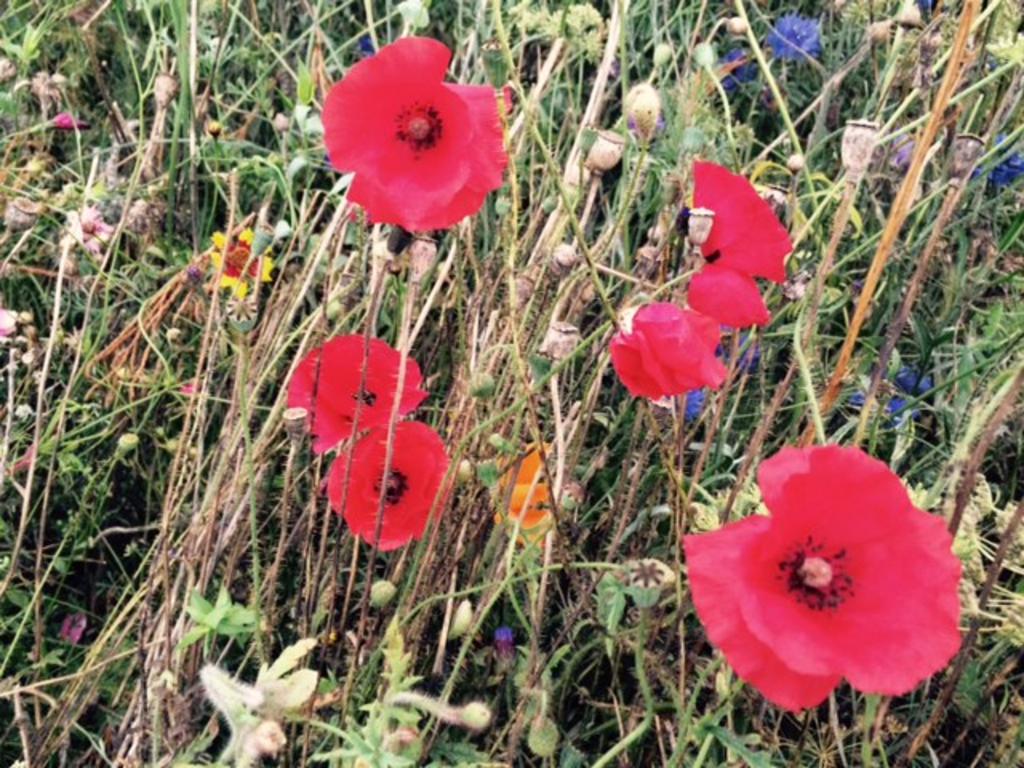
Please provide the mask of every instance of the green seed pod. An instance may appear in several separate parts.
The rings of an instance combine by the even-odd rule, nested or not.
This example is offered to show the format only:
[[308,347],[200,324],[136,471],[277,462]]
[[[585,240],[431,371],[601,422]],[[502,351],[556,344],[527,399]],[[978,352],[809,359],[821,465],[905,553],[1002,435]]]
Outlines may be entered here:
[[653,59],[655,67],[663,67],[669,64],[672,60],[674,56],[674,52],[672,46],[667,43],[659,43],[654,50]]
[[448,634],[449,639],[455,639],[461,637],[467,633],[471,627],[473,618],[473,606],[470,600],[464,599],[459,604],[455,610]]
[[474,397],[480,399],[489,399],[493,396],[496,389],[496,383],[494,377],[490,374],[486,372],[480,372],[473,377],[470,388],[470,394]]
[[469,729],[478,731],[486,729],[490,725],[492,718],[492,713],[489,707],[485,704],[481,702],[472,702],[462,707],[460,711],[460,721],[463,726]]
[[557,749],[560,737],[557,725],[549,718],[541,716],[532,720],[530,726],[528,734],[528,747],[536,756],[544,758],[553,756]]
[[482,53],[485,72],[491,85],[497,88],[505,85],[508,81],[508,69],[507,62],[499,41],[493,38],[482,45]]
[[139,435],[132,433],[125,433],[119,436],[117,443],[117,451],[118,455],[125,455],[135,451],[138,448],[140,441]]
[[372,605],[379,608],[388,605],[394,598],[397,592],[397,589],[394,584],[386,580],[378,580],[372,584],[371,588],[370,599]]

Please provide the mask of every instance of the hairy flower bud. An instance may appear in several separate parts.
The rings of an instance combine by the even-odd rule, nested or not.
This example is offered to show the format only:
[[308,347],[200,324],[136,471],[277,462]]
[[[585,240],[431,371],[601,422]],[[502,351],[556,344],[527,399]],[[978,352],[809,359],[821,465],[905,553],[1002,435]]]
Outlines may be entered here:
[[654,136],[658,128],[661,115],[661,98],[657,90],[648,83],[640,83],[632,88],[627,95],[625,101],[625,109],[630,126],[641,140],[650,141]]
[[527,741],[530,751],[538,757],[546,758],[554,755],[558,746],[560,735],[556,724],[548,717],[540,716],[533,719],[530,724]]
[[370,601],[373,606],[379,608],[388,605],[394,598],[398,590],[393,583],[387,580],[382,579],[374,582],[371,587],[370,596]]
[[287,743],[287,738],[279,723],[272,720],[264,720],[242,738],[241,752],[252,761],[258,762],[267,757],[275,757]]
[[746,21],[742,17],[734,16],[728,19],[726,23],[726,29],[729,34],[735,36],[741,36],[746,35],[749,27]]

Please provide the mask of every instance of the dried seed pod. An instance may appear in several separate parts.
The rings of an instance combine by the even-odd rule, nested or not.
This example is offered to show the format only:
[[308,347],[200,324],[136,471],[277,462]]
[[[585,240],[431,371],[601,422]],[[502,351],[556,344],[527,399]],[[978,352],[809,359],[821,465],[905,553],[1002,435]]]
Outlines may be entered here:
[[570,273],[580,262],[580,255],[578,250],[574,245],[567,243],[561,243],[553,249],[550,259],[550,265],[554,273],[560,276],[564,276]]
[[634,261],[634,270],[638,276],[644,279],[648,279],[652,278],[658,274],[663,258],[663,252],[661,248],[650,244],[647,244],[637,249]]
[[421,236],[416,236],[409,247],[409,254],[411,275],[413,282],[419,283],[436,261],[437,253],[437,244],[432,238]]
[[178,83],[176,79],[169,74],[163,73],[157,76],[154,85],[154,98],[159,109],[167,109],[178,92]]
[[290,407],[284,411],[283,420],[285,430],[291,440],[298,442],[302,440],[306,436],[308,429],[308,410],[302,407]]
[[562,360],[569,356],[580,343],[581,336],[578,328],[573,324],[562,321],[553,321],[549,327],[540,348],[540,353],[556,361]]
[[849,181],[858,182],[863,176],[869,166],[876,142],[880,124],[874,121],[864,120],[852,120],[847,122],[842,138],[841,151],[842,162]]
[[600,175],[612,169],[618,165],[623,155],[625,144],[624,136],[613,131],[602,130],[597,133],[594,141],[589,150],[585,163],[587,168],[595,174]]
[[4,214],[4,222],[7,228],[13,231],[23,231],[31,228],[36,222],[44,209],[44,205],[25,198],[17,198],[7,202]]
[[689,212],[687,231],[687,236],[690,242],[696,246],[701,246],[706,243],[711,233],[713,227],[715,215],[714,211],[704,208],[692,208]]
[[959,134],[954,139],[953,144],[951,170],[951,182],[961,184],[967,181],[984,149],[984,144],[981,138],[972,134]]

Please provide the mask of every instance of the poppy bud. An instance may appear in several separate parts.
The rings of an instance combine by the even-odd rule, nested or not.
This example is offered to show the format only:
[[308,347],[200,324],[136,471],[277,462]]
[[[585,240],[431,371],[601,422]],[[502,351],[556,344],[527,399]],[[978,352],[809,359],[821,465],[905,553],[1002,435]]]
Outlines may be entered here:
[[544,758],[553,756],[557,749],[560,737],[557,725],[548,717],[540,716],[532,719],[528,734],[528,747],[536,756]]
[[972,134],[959,134],[954,138],[953,145],[951,176],[951,182],[962,184],[968,179],[983,151],[984,145],[981,138]]
[[455,639],[463,636],[470,630],[473,618],[473,606],[470,600],[464,599],[458,605],[453,616],[448,635],[449,639]]
[[417,236],[409,247],[409,252],[411,276],[414,283],[419,283],[436,261],[437,251],[437,246],[435,241],[427,237]]
[[290,117],[283,113],[279,112],[275,114],[273,121],[273,126],[279,133],[287,133],[290,127],[291,121]]
[[674,52],[672,46],[666,43],[659,43],[655,48],[653,56],[653,62],[656,68],[665,66],[671,62],[674,56]]
[[655,136],[661,116],[661,99],[657,90],[648,83],[642,83],[633,87],[627,95],[625,102],[627,118],[631,126],[639,138],[645,141],[649,141]]
[[877,122],[865,120],[852,120],[847,122],[842,138],[841,155],[844,169],[850,181],[857,182],[862,178],[870,163],[875,146],[879,126]]
[[473,377],[470,388],[470,394],[474,397],[480,399],[488,399],[492,397],[496,389],[496,383],[494,377],[490,374],[486,372],[480,372]]
[[654,277],[658,273],[662,259],[662,253],[661,249],[653,245],[644,245],[638,249],[635,255],[634,265],[634,269],[638,276],[645,279],[649,279]]
[[470,730],[480,731],[484,730],[490,725],[492,718],[492,713],[489,707],[485,704],[481,702],[472,702],[461,707],[459,714],[459,723]]
[[551,265],[552,269],[557,275],[562,276],[569,274],[580,261],[580,257],[577,249],[574,245],[567,243],[561,243],[552,251],[551,258]]
[[728,19],[726,23],[726,30],[731,35],[738,36],[742,36],[746,34],[749,28],[747,23],[742,17],[734,16]]
[[397,589],[393,583],[387,580],[382,579],[374,582],[371,587],[370,596],[370,601],[373,606],[379,608],[384,607],[392,601],[397,593]]
[[586,167],[596,174],[600,175],[618,165],[624,152],[625,140],[620,134],[612,131],[598,131],[588,152],[586,160]]
[[283,419],[285,430],[288,436],[292,441],[297,442],[301,441],[305,436],[307,432],[308,418],[308,412],[306,408],[300,407],[291,407],[284,410]]
[[506,59],[500,43],[496,38],[492,38],[483,44],[482,49],[483,64],[489,83],[496,88],[503,86],[508,82],[508,69]]
[[212,138],[217,139],[220,137],[223,132],[223,126],[218,120],[210,120],[207,124],[206,128],[207,132]]
[[704,208],[691,208],[689,214],[687,236],[691,243],[696,246],[700,246],[706,243],[711,233],[714,221],[715,215],[714,211]]
[[178,91],[178,84],[176,79],[169,74],[162,73],[156,77],[154,85],[154,98],[159,109],[167,109]]
[[474,477],[474,471],[472,463],[467,459],[461,459],[457,468],[457,479],[459,483],[464,484],[469,482]]
[[553,321],[550,326],[540,347],[540,353],[556,361],[563,360],[573,352],[580,342],[580,333],[577,327],[570,323],[561,321]]
[[790,172],[796,174],[803,170],[806,164],[806,160],[803,154],[795,153],[787,158],[786,166]]

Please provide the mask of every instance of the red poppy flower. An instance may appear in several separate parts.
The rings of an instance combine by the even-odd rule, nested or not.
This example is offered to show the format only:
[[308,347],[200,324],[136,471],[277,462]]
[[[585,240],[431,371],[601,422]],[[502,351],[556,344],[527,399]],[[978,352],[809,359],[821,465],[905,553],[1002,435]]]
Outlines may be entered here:
[[373,221],[400,225],[411,232],[446,228],[479,210],[487,193],[500,186],[507,161],[498,113],[497,92],[493,87],[449,85],[443,81],[452,54],[449,49],[434,39],[409,37],[384,47],[375,55],[355,64],[328,94],[323,113],[326,149],[335,168],[355,173],[348,199],[363,206]]
[[391,466],[386,480],[384,474],[387,434],[384,428],[374,430],[361,439],[351,451],[351,479],[344,495],[349,458],[349,453],[340,453],[331,466],[328,482],[328,497],[334,510],[340,514],[355,534],[365,541],[372,542],[377,528],[377,513],[382,487],[385,495],[378,550],[385,551],[396,549],[422,536],[448,467],[448,457],[442,440],[434,430],[420,422],[410,421],[396,425]]
[[886,465],[855,448],[826,446],[801,449],[786,448],[760,466],[758,482],[771,517],[753,516],[708,534],[683,538],[693,601],[711,642],[722,651],[738,675],[779,706],[795,711],[820,704],[843,677],[860,691],[886,695],[902,695],[946,665],[960,645],[958,583],[961,565],[951,551],[952,539],[942,519],[915,508],[898,477]]
[[710,263],[735,270],[750,277],[762,277],[781,284],[785,279],[785,258],[794,248],[787,231],[778,220],[769,204],[763,200],[747,179],[713,163],[695,162],[694,167],[694,206],[712,210],[715,215],[710,235],[702,247],[703,256]]
[[640,308],[633,317],[629,328],[621,331],[613,337],[610,348],[612,363],[619,377],[632,395],[653,398],[678,395],[707,386],[717,389],[724,381],[727,370],[714,354],[720,338],[719,326],[715,320],[668,303],[653,303]]
[[771,318],[753,278],[735,270],[709,263],[693,278],[688,287],[687,302],[694,310],[713,318],[720,323],[736,328],[744,328],[754,325],[765,325]]
[[[352,436],[356,409],[360,408],[358,426],[362,430],[388,424],[399,373],[400,353],[381,340],[371,338],[368,357],[364,359],[364,338],[360,335],[346,335],[333,338],[321,347],[311,350],[299,364],[289,385],[288,407],[303,407],[309,412],[315,452],[322,454]],[[420,388],[422,381],[420,369],[414,360],[408,358],[399,412],[402,416],[415,409],[428,394]],[[360,391],[364,363],[366,368],[365,387]]]

